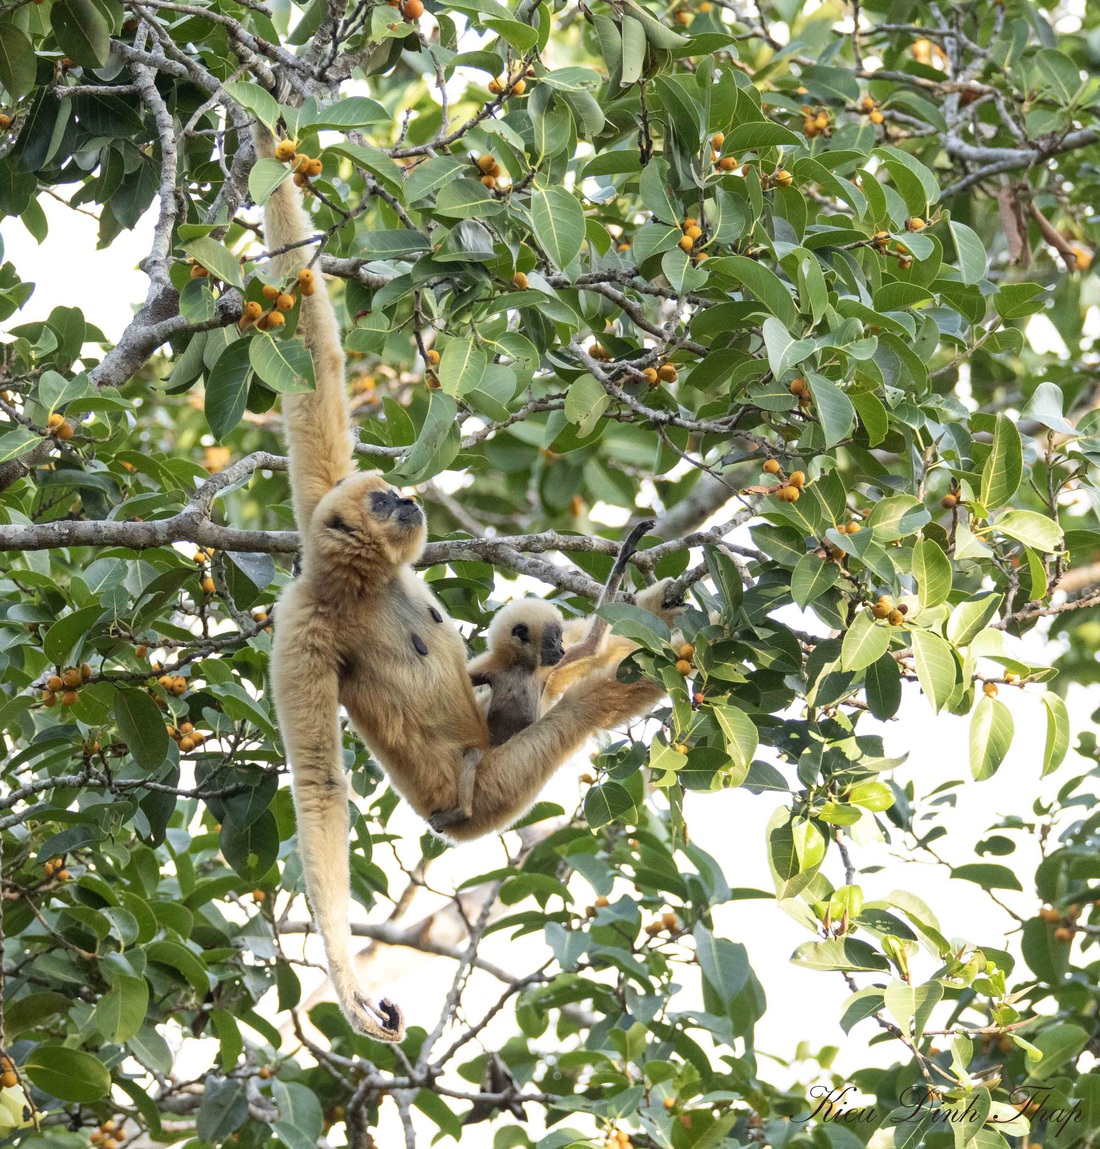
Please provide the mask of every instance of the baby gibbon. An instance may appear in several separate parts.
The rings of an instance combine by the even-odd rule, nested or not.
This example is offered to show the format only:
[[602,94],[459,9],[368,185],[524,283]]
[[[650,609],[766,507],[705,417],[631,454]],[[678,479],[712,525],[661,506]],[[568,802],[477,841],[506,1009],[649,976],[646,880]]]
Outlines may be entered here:
[[[375,1002],[360,989],[353,968],[347,916],[350,895],[348,798],[338,713],[341,705],[395,788],[422,818],[463,805],[470,815],[446,828],[450,840],[469,840],[509,826],[529,808],[550,776],[594,734],[646,713],[664,696],[662,685],[646,680],[620,684],[609,662],[570,688],[549,712],[496,747],[473,691],[461,634],[413,567],[425,547],[426,523],[420,507],[376,474],[355,471],[339,328],[323,282],[311,296],[303,295],[298,329],[314,357],[316,390],[283,397],[290,452],[290,485],[301,542],[301,574],[279,598],[271,671],[275,708],[291,770],[301,861],[308,896],[339,1005],[354,1027],[381,1041],[401,1041],[405,1027],[400,1009],[386,999]],[[317,257],[296,187],[288,179],[273,192],[265,206],[265,244],[281,254],[272,261],[275,274],[288,282]],[[662,587],[651,588],[650,607],[672,624],[677,607],[664,605]],[[462,782],[469,755],[480,756],[469,802],[463,802]],[[271,157],[275,142],[263,127],[256,129],[257,154]]]
[[[576,619],[564,625],[560,610],[539,598],[528,598],[507,604],[495,614],[489,629],[486,652],[470,661],[467,668],[480,706],[486,712],[491,746],[497,746],[531,724],[548,708],[547,685],[553,680],[553,698],[597,668],[619,662],[630,648],[620,644],[609,649],[600,645],[608,624],[596,615],[592,620]],[[596,605],[597,609],[617,594],[628,565],[642,537],[654,526],[654,519],[638,523],[624,539]],[[438,833],[468,816],[480,754],[473,750],[466,754],[460,786],[460,808],[434,814],[429,823]],[[571,643],[567,653],[563,646],[563,633]]]
[[489,686],[493,692],[487,711],[490,745],[498,746],[539,718],[542,690],[547,674],[563,657],[563,620],[560,610],[538,598],[526,598],[506,604],[495,613],[488,631],[486,652],[467,663],[467,671],[474,686]]
[[[492,746],[498,746],[536,720],[540,715],[542,690],[548,671],[563,657],[562,634],[563,619],[557,608],[537,598],[527,598],[506,604],[494,614],[488,633],[488,650],[466,664],[479,706],[485,714]],[[468,751],[464,757],[463,771],[459,782],[457,807],[435,811],[429,820],[430,827],[438,834],[470,817],[477,770],[481,756],[477,751]]]

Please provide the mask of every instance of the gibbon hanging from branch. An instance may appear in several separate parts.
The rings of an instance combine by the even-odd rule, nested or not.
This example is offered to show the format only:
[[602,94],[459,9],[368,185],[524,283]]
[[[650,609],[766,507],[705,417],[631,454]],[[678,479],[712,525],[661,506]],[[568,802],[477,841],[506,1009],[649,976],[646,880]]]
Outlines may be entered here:
[[[446,827],[449,840],[469,840],[509,826],[530,807],[548,778],[597,731],[612,728],[649,711],[663,695],[663,687],[646,680],[619,684],[610,660],[568,690],[549,712],[499,746],[493,746],[484,714],[473,694],[462,635],[413,568],[427,540],[425,518],[418,504],[393,489],[381,475],[355,470],[339,326],[323,284],[318,281],[313,295],[303,294],[298,330],[313,354],[316,390],[284,397],[291,492],[301,543],[301,574],[281,596],[271,665],[274,703],[292,774],[301,861],[313,917],[325,947],[330,976],[342,1011],[357,1030],[382,1041],[401,1041],[405,1027],[400,1009],[385,998],[376,1003],[359,988],[352,963],[349,927],[348,802],[338,715],[340,705],[397,790],[423,819],[459,806],[466,755],[479,755],[467,816]],[[273,260],[274,273],[290,281],[315,258],[305,242],[313,233],[293,183],[285,180],[265,204],[265,242],[271,250],[287,249]],[[661,602],[663,586],[649,588],[639,600],[671,623],[677,611]],[[276,143],[264,128],[256,129],[257,155],[271,157]]]

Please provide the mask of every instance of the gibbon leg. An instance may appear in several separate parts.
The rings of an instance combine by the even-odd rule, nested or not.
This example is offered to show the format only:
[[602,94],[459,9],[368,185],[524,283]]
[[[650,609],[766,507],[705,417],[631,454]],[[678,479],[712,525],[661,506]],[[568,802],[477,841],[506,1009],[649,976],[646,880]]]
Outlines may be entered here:
[[435,833],[441,833],[445,830],[468,820],[471,815],[476,784],[477,772],[484,753],[481,749],[473,748],[464,753],[458,781],[456,803],[455,807],[434,811],[428,819],[429,826]]
[[[279,723],[292,772],[299,850],[306,879],[307,895],[318,931],[324,941],[329,975],[342,1011],[356,1029],[381,1041],[396,1042],[404,1037],[404,1023],[400,1009],[386,998],[376,1004],[361,991],[354,970],[349,945],[348,911],[350,886],[348,845],[350,834],[347,791],[338,718],[338,675],[332,660],[317,644],[300,641],[305,628],[288,626],[286,618],[275,640],[273,686]],[[278,635],[297,635],[297,645],[279,641]]]
[[607,662],[607,655],[600,652],[601,636],[590,634],[585,640],[567,649],[565,655],[551,671],[546,680],[541,699],[542,712],[545,713],[552,703],[564,693],[570,686],[586,677]]

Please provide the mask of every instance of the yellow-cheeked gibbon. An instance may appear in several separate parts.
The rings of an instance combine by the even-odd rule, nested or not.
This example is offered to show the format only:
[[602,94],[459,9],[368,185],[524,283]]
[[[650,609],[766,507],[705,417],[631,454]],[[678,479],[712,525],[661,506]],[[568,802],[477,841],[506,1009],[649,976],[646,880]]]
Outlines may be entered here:
[[[316,381],[314,392],[284,396],[293,505],[301,540],[301,574],[284,592],[279,602],[272,661],[272,685],[277,717],[291,768],[302,866],[314,920],[325,947],[330,975],[341,1010],[358,1030],[381,1041],[401,1041],[405,1027],[401,1011],[389,1000],[374,1001],[359,988],[353,967],[349,927],[348,801],[338,714],[340,705],[397,790],[423,819],[458,805],[466,755],[480,753],[467,818],[446,828],[449,840],[469,840],[509,826],[530,807],[548,778],[597,731],[612,728],[649,711],[663,696],[662,686],[643,679],[630,684],[616,682],[614,663],[608,663],[568,689],[550,712],[496,747],[467,673],[464,638],[413,568],[427,540],[425,518],[417,503],[394,490],[380,475],[355,470],[339,328],[324,285],[318,281],[314,294],[302,298],[298,330],[313,353]],[[287,249],[273,261],[273,272],[289,280],[316,257],[305,242],[313,233],[294,185],[288,179],[265,204],[265,242],[271,250]],[[672,622],[676,609],[663,607],[659,586],[647,592],[650,607]],[[256,141],[259,156],[272,156],[275,141],[260,127]]]

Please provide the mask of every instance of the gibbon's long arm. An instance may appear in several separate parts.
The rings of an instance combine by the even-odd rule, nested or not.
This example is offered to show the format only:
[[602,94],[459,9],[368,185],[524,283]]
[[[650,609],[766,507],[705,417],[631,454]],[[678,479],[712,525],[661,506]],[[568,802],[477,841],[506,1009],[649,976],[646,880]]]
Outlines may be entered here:
[[[311,393],[284,395],[283,409],[289,443],[289,475],[296,522],[300,532],[305,532],[320,499],[353,470],[352,442],[345,379],[345,362],[339,326],[327,292],[319,282],[313,295],[302,295],[298,328],[313,356],[317,388]],[[272,259],[272,272],[284,278],[294,278],[315,256],[314,246],[304,243],[314,232],[302,207],[300,193],[289,177],[272,193],[264,208],[264,238],[269,252],[289,248]],[[259,124],[254,132],[257,157],[271,158],[275,139]]]
[[[308,901],[325,949],[330,978],[344,1013],[360,1031],[383,1041],[401,1041],[405,1027],[400,1009],[384,998],[377,1005],[360,990],[352,962],[347,915],[350,897],[348,800],[339,726],[339,666],[336,643],[327,616],[309,608],[299,582],[281,596],[271,670],[278,721],[292,773],[299,848]],[[296,524],[305,538],[320,500],[354,470],[349,410],[345,390],[345,360],[335,313],[323,283],[317,283],[313,295],[302,294],[298,329],[313,356],[317,388],[311,393],[283,396],[289,453],[289,477]],[[314,234],[293,181],[286,179],[264,205],[265,241],[271,252],[298,243],[273,259],[273,273],[289,280],[312,260],[313,246],[300,243]],[[261,125],[254,130],[257,156],[271,157],[275,141]]]
[[382,1041],[401,1041],[404,1025],[400,1009],[385,997],[376,1003],[362,992],[354,969],[348,924],[350,892],[349,867],[350,829],[346,778],[342,763],[342,738],[338,722],[339,681],[330,637],[322,630],[295,626],[298,604],[290,593],[281,602],[272,669],[280,729],[292,770],[299,850],[310,909],[324,945],[330,979],[342,1009],[359,1030]]

